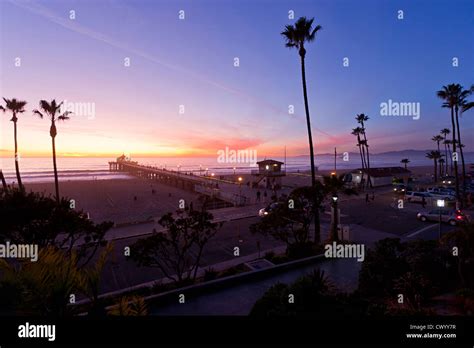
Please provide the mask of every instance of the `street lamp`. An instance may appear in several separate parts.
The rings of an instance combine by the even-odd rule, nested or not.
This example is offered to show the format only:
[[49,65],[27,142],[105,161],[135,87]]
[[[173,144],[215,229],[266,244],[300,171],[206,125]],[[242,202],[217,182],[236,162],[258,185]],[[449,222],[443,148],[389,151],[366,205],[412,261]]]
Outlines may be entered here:
[[436,203],[439,210],[439,240],[441,237],[441,208],[445,207],[445,200],[443,199],[438,199]]
[[239,200],[241,204],[242,198],[242,182],[243,178],[241,177],[238,178],[239,184]]
[[233,167],[233,173],[235,176],[236,171],[236,167]]
[[334,240],[338,240],[338,232],[337,234],[338,228],[338,208],[337,201],[338,203],[338,198],[337,194],[335,194],[332,196],[333,206],[333,236]]
[[177,165],[178,171],[178,175],[180,173],[180,169],[181,165]]

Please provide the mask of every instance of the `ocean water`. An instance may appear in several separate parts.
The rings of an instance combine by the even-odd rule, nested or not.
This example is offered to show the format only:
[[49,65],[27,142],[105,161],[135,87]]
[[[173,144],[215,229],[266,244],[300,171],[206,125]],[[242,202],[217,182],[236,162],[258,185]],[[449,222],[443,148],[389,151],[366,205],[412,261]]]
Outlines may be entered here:
[[[174,170],[206,174],[206,168],[208,173],[223,174],[229,174],[235,172],[245,174],[257,168],[249,163],[219,163],[217,157],[181,157],[177,158],[139,157],[130,159],[141,164]],[[108,161],[114,161],[115,158],[81,157],[61,157],[56,159],[61,180],[77,180],[94,179],[101,180],[105,179],[130,178],[128,175],[109,171]],[[20,171],[25,182],[47,182],[53,180],[53,166],[51,157],[44,158],[21,158],[20,163]],[[433,161],[426,158],[423,152],[402,156],[398,154],[371,154],[371,167],[401,166],[400,159],[406,157],[410,159],[408,166],[428,166],[433,165]],[[309,156],[286,157],[286,171],[304,171],[310,169]],[[3,171],[6,179],[9,183],[16,181],[13,157],[0,158],[0,167]],[[361,167],[359,154],[349,153],[349,161],[344,161],[341,155],[336,158],[337,169],[353,169]],[[316,164],[320,170],[330,170],[334,168],[334,155],[316,155]],[[474,153],[466,153],[465,158],[467,164],[474,163]],[[271,157],[276,160],[285,161],[284,157]],[[258,161],[266,158],[259,157]]]

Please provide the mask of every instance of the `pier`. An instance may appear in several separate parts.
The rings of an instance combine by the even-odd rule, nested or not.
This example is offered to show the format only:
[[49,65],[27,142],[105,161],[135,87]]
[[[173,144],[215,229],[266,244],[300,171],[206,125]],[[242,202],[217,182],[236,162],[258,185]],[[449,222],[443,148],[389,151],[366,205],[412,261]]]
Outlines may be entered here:
[[114,172],[124,172],[137,177],[146,179],[185,190],[200,193],[215,199],[218,199],[236,206],[243,206],[249,204],[250,201],[245,194],[242,194],[242,189],[241,184],[220,180],[213,177],[193,175],[193,173],[179,172],[151,166],[140,165],[139,162],[131,161],[122,155],[115,161],[109,162],[109,171]]

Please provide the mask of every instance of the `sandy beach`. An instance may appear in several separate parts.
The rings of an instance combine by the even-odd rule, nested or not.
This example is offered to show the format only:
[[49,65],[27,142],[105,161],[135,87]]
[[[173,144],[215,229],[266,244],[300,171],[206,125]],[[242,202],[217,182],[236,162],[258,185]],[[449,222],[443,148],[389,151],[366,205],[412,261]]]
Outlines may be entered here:
[[[76,208],[88,213],[91,219],[97,222],[109,220],[118,224],[126,222],[138,222],[147,220],[152,217],[159,217],[168,212],[172,212],[178,209],[179,200],[184,199],[186,203],[197,200],[197,194],[169,186],[160,184],[142,179],[133,178],[129,179],[93,180],[69,181],[60,181],[60,195],[75,200]],[[54,182],[46,183],[29,183],[25,184],[27,191],[41,192],[47,195],[54,195]]]

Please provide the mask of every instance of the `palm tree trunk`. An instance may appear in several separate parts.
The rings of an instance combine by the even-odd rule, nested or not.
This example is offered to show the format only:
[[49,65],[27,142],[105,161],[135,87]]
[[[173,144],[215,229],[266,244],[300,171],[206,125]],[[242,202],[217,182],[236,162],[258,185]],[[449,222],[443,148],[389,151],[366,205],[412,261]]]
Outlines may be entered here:
[[447,144],[449,159],[450,157],[450,175],[454,174],[453,173],[453,162],[451,148],[449,144]]
[[[310,118],[308,101],[306,80],[305,71],[305,49],[302,47],[300,50],[301,63],[302,79],[303,89],[305,108],[308,137],[310,153],[311,174],[311,178],[312,186],[315,187],[316,185],[315,167],[314,160],[314,153],[312,135]],[[319,212],[319,208],[317,200],[316,195],[315,195],[313,203],[314,207],[315,221],[315,233],[314,240],[316,244],[320,244],[320,231]]]
[[437,161],[435,157],[434,162],[434,181],[436,184],[437,180]]
[[0,168],[0,178],[2,182],[2,186],[5,193],[8,189],[8,187],[2,171]]
[[361,161],[362,170],[361,181],[364,180],[365,172],[365,166],[364,157],[365,157],[362,152],[363,150],[359,134],[357,134],[357,138],[359,150]]
[[370,175],[370,160],[369,149],[366,135],[364,123],[362,120],[361,124],[364,131],[363,136],[364,134],[364,144],[366,151],[367,161],[366,159],[367,169],[367,174],[368,178],[367,187],[373,188],[372,187],[372,185]]
[[332,242],[337,242],[339,241],[338,234],[338,205],[336,200],[333,204],[333,217],[330,240]]
[[57,134],[54,134],[56,130],[54,123],[51,127],[51,134],[52,142],[53,162],[54,176],[55,182],[55,186],[56,200],[58,204],[59,202],[59,191],[58,176],[56,158],[55,136]]
[[[16,175],[18,183],[19,188],[23,193],[24,189],[21,178],[19,167],[18,145],[17,136],[17,123],[18,122],[14,121],[14,143],[15,161],[15,165]],[[16,118],[16,115],[14,115],[14,118]]]
[[458,140],[461,157],[462,167],[462,177],[463,181],[462,192],[461,206],[465,205],[464,204],[465,190],[466,174],[465,167],[465,163],[461,138],[458,113],[459,109],[457,105],[455,108],[455,115],[457,134]]
[[[453,149],[453,153],[456,153],[456,131],[454,115],[454,109],[455,108],[451,107],[451,113],[452,133]],[[456,161],[453,161],[454,172],[455,178],[455,188],[457,200],[459,200],[459,179],[458,175],[457,158],[456,156]]]
[[445,150],[445,175],[448,175],[448,155],[447,144],[444,144]]
[[[439,171],[439,177],[442,177],[442,169],[441,167],[442,163],[439,163],[438,169]],[[440,144],[438,140],[437,143],[437,149],[439,154],[441,154],[440,149]]]

